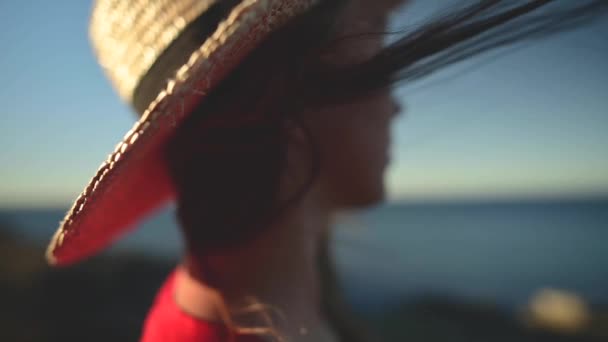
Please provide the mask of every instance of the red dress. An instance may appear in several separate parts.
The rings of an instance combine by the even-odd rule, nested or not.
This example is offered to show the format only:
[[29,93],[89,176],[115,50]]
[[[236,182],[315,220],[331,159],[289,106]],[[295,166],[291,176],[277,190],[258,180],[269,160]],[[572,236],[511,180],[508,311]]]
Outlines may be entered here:
[[[141,342],[223,342],[228,341],[228,332],[226,326],[222,324],[203,320],[192,316],[186,313],[179,308],[173,297],[176,272],[172,272],[159,291],[152,307],[149,312],[144,324]],[[254,336],[237,335],[234,342],[261,342],[260,339]]]

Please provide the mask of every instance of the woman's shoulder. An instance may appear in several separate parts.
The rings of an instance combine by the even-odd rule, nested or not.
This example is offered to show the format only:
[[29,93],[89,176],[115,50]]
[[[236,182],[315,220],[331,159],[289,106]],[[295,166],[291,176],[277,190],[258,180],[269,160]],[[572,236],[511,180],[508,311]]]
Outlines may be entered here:
[[[176,275],[176,271],[173,271],[168,277],[158,292],[145,320],[142,333],[141,342],[221,342],[228,341],[228,331],[225,325],[215,322],[204,320],[193,316],[183,311],[176,303],[173,295]],[[238,336],[235,342],[259,342],[261,340],[252,336]]]

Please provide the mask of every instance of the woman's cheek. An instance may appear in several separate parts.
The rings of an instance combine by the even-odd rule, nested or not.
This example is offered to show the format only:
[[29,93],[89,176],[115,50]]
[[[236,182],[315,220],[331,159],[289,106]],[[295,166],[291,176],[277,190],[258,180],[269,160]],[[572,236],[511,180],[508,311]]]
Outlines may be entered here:
[[329,192],[338,206],[345,206],[349,207],[373,204],[383,199],[384,195],[384,176],[386,167],[388,163],[390,121],[388,117],[384,118],[382,109],[376,101],[363,101],[356,104],[350,104],[338,109],[326,112],[321,115],[322,120],[314,121],[313,128],[321,155],[321,175],[323,186]]
[[[339,205],[350,206],[356,206],[372,204],[382,199],[384,195],[384,185],[383,178],[386,161],[386,153],[383,149],[383,144],[370,126],[365,129],[350,127],[347,131],[335,135],[330,148],[325,149],[326,153],[323,162],[324,173],[327,178],[327,185]],[[345,125],[343,129],[349,126]]]

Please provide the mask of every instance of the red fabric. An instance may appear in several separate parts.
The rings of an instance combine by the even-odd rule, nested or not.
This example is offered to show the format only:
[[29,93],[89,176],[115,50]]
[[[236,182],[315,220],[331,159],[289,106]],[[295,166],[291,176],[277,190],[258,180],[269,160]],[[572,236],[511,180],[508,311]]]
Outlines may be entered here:
[[[176,272],[174,271],[167,279],[159,291],[152,307],[149,312],[144,324],[141,342],[224,342],[228,341],[227,329],[223,324],[202,320],[195,317],[191,316],[180,309],[173,297]],[[254,336],[237,335],[235,342],[260,342],[262,341]]]

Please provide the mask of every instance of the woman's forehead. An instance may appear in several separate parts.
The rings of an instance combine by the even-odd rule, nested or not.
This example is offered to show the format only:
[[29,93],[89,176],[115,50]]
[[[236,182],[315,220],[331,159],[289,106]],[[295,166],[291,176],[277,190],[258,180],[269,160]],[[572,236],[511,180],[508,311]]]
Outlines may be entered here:
[[345,7],[341,20],[342,24],[342,31],[345,32],[352,33],[360,29],[383,29],[387,21],[390,14],[400,6],[407,2],[407,0],[350,0]]
[[[335,33],[335,46],[321,57],[325,61],[337,64],[348,64],[360,62],[370,58],[376,54],[382,47],[384,36],[379,34],[365,35],[361,36],[360,34],[385,32],[389,14],[395,10],[397,6],[404,3],[404,0],[351,0],[346,3],[342,13],[339,16]],[[344,37],[352,37],[355,39],[340,39]]]
[[352,6],[363,13],[371,14],[375,15],[382,14],[387,15],[394,10],[395,10],[410,1],[406,0],[350,0],[348,6]]
[[354,0],[352,1],[357,1],[359,2],[368,4],[370,6],[376,6],[377,8],[389,11],[393,10],[403,5],[408,2],[410,1],[408,0]]

